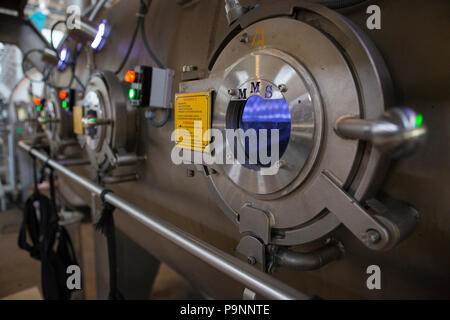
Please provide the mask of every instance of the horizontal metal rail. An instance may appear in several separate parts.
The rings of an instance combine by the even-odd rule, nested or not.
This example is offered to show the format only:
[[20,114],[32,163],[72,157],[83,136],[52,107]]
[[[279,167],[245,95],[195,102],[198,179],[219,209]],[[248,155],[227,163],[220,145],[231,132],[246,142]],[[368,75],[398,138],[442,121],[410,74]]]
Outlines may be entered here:
[[[278,280],[254,268],[235,257],[228,254],[176,227],[149,212],[145,212],[113,193],[107,193],[105,197],[106,201],[118,208],[161,236],[233,279],[244,285],[245,287],[266,298],[272,299],[289,300],[295,299],[299,300],[311,298]],[[30,154],[45,162],[51,167],[60,173],[71,179],[90,191],[98,195],[103,191],[102,187],[73,172],[54,160],[48,158],[48,155],[33,148],[25,141],[19,141],[18,145]]]

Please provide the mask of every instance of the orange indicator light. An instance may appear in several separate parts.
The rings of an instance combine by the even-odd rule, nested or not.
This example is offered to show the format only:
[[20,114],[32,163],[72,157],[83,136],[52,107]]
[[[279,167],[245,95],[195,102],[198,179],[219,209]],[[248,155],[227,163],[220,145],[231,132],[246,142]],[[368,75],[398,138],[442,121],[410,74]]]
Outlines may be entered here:
[[67,92],[63,90],[61,90],[60,92],[59,90],[59,95],[60,99],[66,99],[67,95]]
[[129,72],[128,70],[125,76],[125,81],[131,83],[135,81],[136,77],[136,73],[133,71],[129,70]]

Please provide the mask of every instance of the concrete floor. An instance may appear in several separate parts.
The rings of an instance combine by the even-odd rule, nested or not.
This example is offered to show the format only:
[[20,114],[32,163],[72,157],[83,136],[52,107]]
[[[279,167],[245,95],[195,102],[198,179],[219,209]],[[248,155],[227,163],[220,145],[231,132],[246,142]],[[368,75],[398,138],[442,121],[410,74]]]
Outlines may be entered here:
[[21,212],[17,210],[11,210],[4,212],[0,212],[0,298],[6,296],[28,289],[35,287],[40,287],[40,262],[32,258],[26,251],[19,249],[17,242],[21,219]]
[[[17,209],[12,209],[4,212],[0,212],[0,299],[4,298],[9,299],[38,299],[41,292],[41,280],[40,276],[41,268],[40,262],[30,257],[27,251],[19,249],[17,242],[18,234],[22,217],[22,212]],[[152,299],[197,299],[201,297],[190,284],[166,265],[162,264],[158,272],[150,297]],[[93,227],[91,223],[82,223],[81,228],[82,267],[84,280],[84,298],[89,300],[96,298],[95,266]]]

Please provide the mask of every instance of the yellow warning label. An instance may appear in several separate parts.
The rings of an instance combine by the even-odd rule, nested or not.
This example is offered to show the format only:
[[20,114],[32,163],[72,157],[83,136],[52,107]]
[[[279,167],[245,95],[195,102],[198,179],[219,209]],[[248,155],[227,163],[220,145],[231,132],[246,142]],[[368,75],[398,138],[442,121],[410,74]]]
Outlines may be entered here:
[[176,94],[175,99],[175,138],[177,143],[177,147],[193,150],[204,151],[210,142],[210,136],[205,136],[205,134],[211,126],[211,121],[210,117],[211,109],[211,92],[200,92],[198,93]]
[[83,133],[82,122],[82,115],[83,111],[81,106],[74,106],[73,111],[73,123],[74,133],[80,135],[84,134]]

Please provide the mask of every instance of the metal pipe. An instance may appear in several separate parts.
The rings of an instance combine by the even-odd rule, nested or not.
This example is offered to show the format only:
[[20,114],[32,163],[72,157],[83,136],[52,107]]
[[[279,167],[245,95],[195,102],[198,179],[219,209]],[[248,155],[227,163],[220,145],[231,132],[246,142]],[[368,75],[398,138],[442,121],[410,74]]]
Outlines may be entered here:
[[81,166],[90,164],[90,161],[87,159],[61,159],[63,160],[58,160],[58,163],[62,165],[67,167],[70,166]]
[[341,259],[343,255],[343,247],[339,244],[331,244],[331,243],[312,252],[295,252],[285,247],[275,246],[269,246],[269,252],[272,257],[274,267],[282,266],[302,271],[316,270],[333,261]]
[[240,3],[238,0],[225,0],[225,11],[228,24],[229,25],[230,25],[240,17],[245,14],[248,10],[248,8],[244,8]]
[[133,174],[126,174],[115,176],[104,176],[103,178],[103,182],[106,184],[114,184],[126,182],[135,181],[139,179],[138,175],[135,173],[131,173]]
[[373,120],[360,119],[350,115],[343,116],[336,120],[335,125],[335,130],[341,137],[351,139],[358,139],[371,142],[375,146],[382,152],[391,152],[392,155],[409,153],[423,139],[426,134],[426,127],[422,124],[423,116],[408,108],[393,108],[381,115],[379,119]]
[[60,122],[60,119],[58,118],[52,118],[42,117],[38,117],[38,121],[40,124],[51,123],[56,123]]
[[402,134],[403,130],[400,126],[394,123],[382,120],[378,121],[371,121],[363,119],[347,117],[338,119],[336,123],[336,129],[338,133],[342,136],[346,138],[353,139],[357,139],[376,142],[380,144],[384,142],[383,138],[387,139],[393,136],[397,136]]
[[75,146],[79,146],[79,144],[77,140],[75,139],[66,139],[68,140],[64,140],[60,142],[60,146],[63,147]]
[[[254,268],[235,257],[228,254],[193,236],[158,217],[142,210],[113,193],[109,193],[105,195],[105,200],[119,209],[131,216],[156,233],[221,272],[244,285],[249,289],[269,299],[298,299],[300,300],[309,299],[309,297],[276,279]],[[19,141],[18,146],[43,161],[60,173],[73,180],[93,193],[99,196],[103,188],[97,185],[66,168],[53,160],[49,159],[47,155],[33,148],[24,141]]]
[[98,13],[103,7],[106,4],[107,0],[100,0],[96,5],[90,14],[88,19],[89,21],[93,21],[96,17]]
[[112,121],[108,119],[98,119],[92,116],[86,116],[88,117],[83,117],[81,121],[83,128],[88,129],[94,128],[94,127],[102,125],[107,125],[112,123]]
[[82,17],[86,17],[89,13],[90,14],[97,4],[97,1],[92,1],[90,5],[83,11],[81,15]]
[[134,154],[124,154],[116,157],[114,161],[114,165],[121,166],[123,166],[134,165],[140,161],[142,161],[146,160],[146,156],[138,156]]

